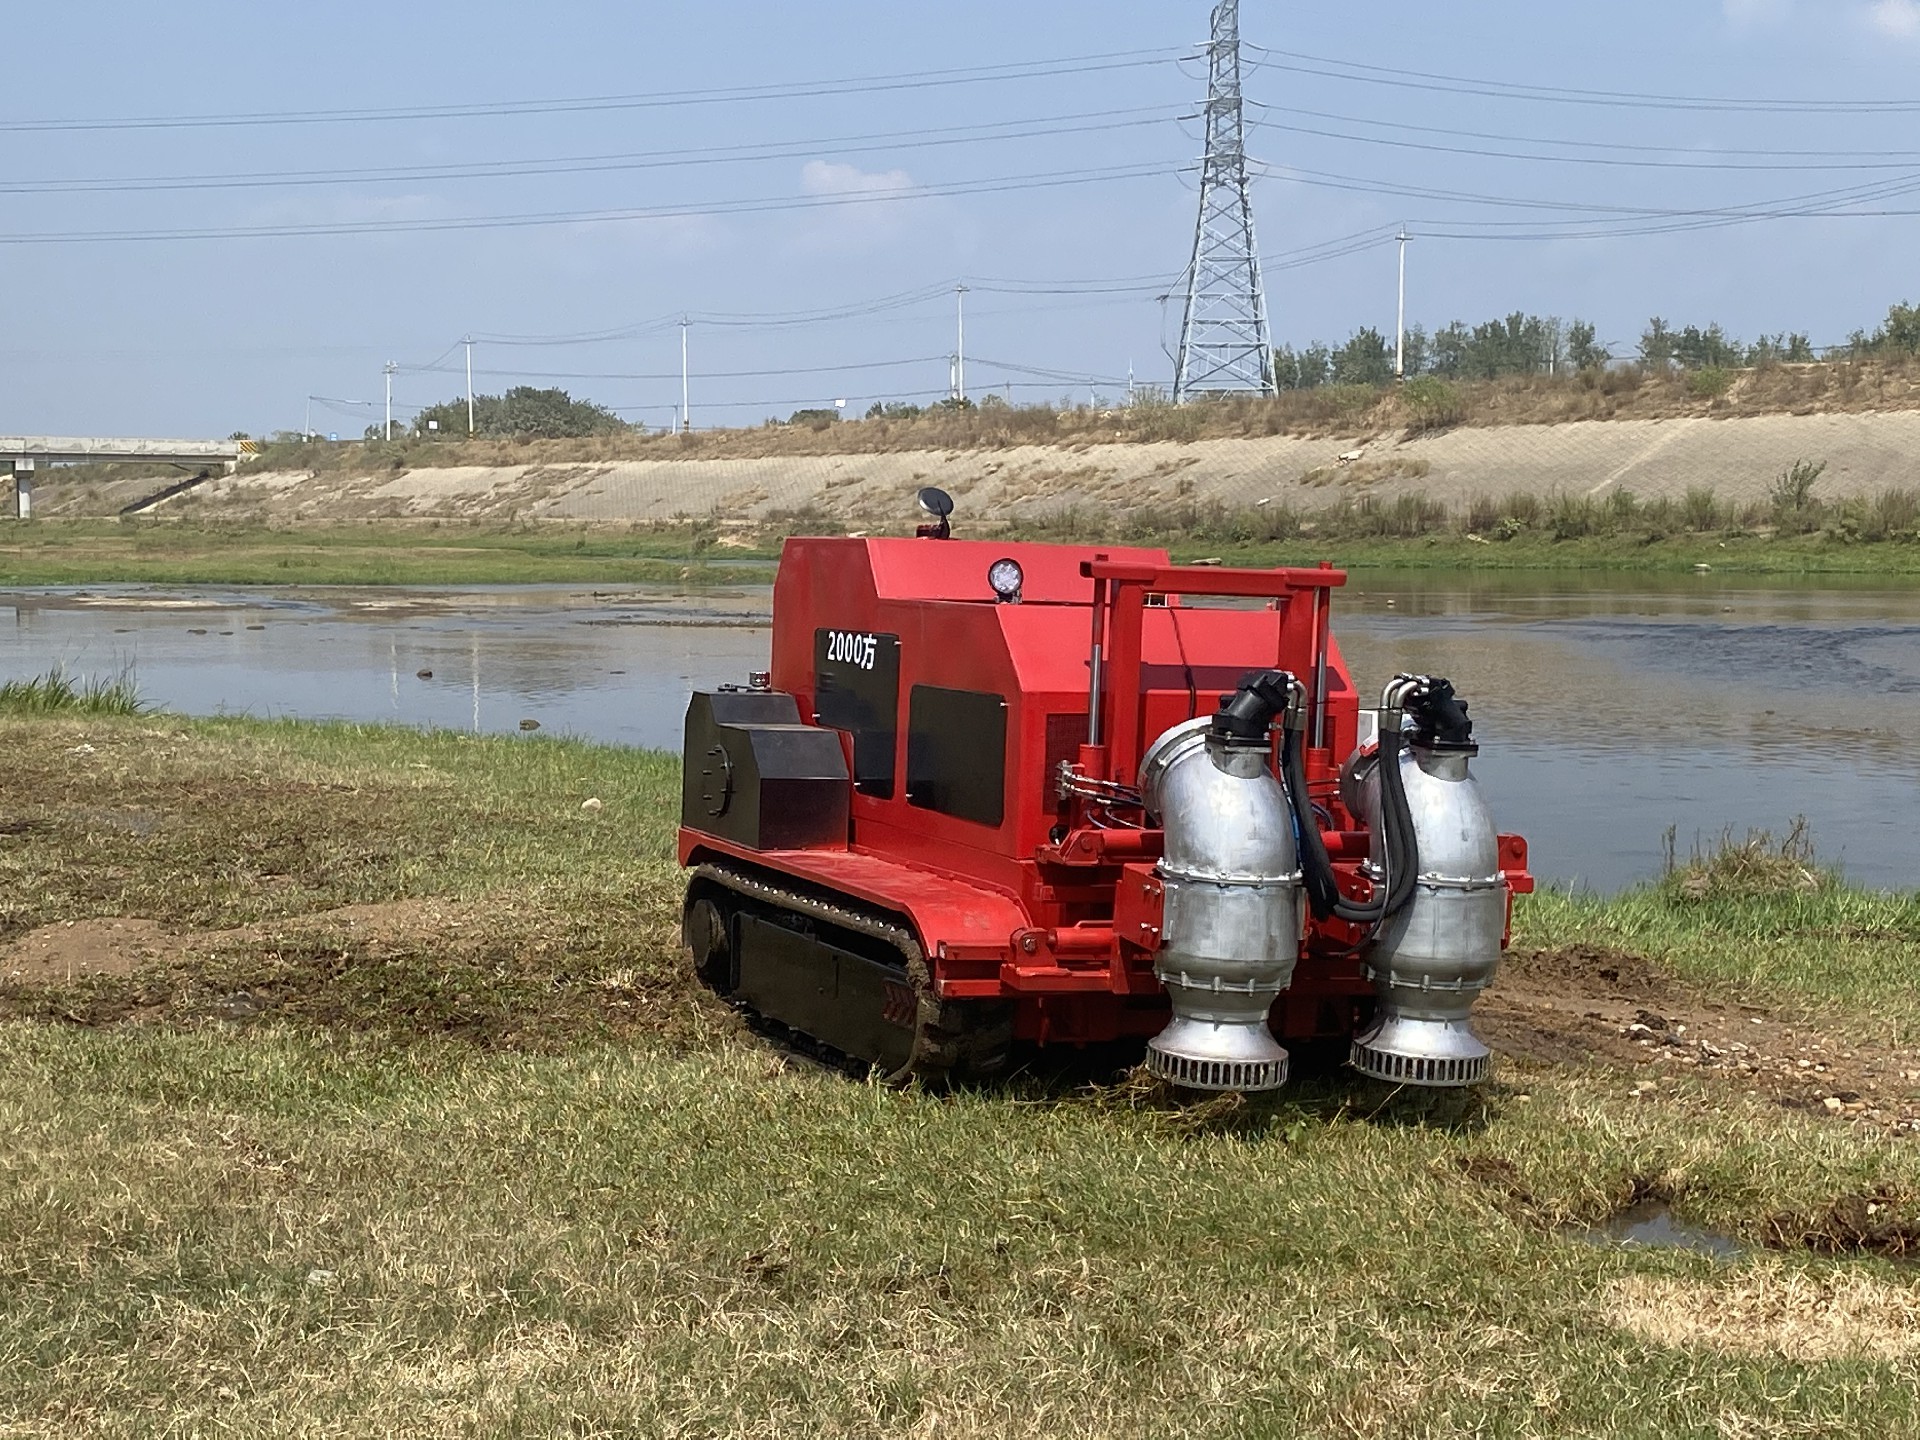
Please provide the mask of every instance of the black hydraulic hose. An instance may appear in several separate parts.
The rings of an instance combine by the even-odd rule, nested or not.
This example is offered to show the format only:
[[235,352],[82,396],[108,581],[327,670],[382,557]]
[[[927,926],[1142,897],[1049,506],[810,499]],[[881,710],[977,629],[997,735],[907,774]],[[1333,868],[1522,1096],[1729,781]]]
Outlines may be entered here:
[[1410,810],[1400,772],[1404,738],[1396,725],[1382,730],[1379,752],[1382,838],[1386,853],[1387,882],[1366,902],[1353,901],[1341,893],[1307,792],[1301,731],[1289,728],[1282,749],[1283,777],[1295,818],[1302,849],[1302,872],[1311,910],[1318,919],[1336,918],[1357,925],[1376,925],[1401,910],[1411,897],[1417,877],[1418,858]]
[[1307,793],[1303,757],[1303,737],[1300,728],[1290,725],[1284,733],[1282,747],[1282,777],[1294,818],[1301,854],[1302,876],[1310,907],[1315,917],[1323,920],[1333,916],[1341,899],[1329,856]]
[[1380,755],[1381,772],[1380,796],[1383,809],[1383,829],[1390,856],[1385,915],[1389,917],[1403,909],[1412,898],[1417,883],[1419,862],[1417,839],[1402,775],[1401,756],[1405,746],[1404,735],[1395,724],[1392,728],[1392,754],[1388,753],[1388,738],[1383,732]]
[[[1383,712],[1379,746],[1381,827],[1387,880],[1366,903],[1350,900],[1341,893],[1309,796],[1304,763],[1304,738],[1296,713],[1290,715],[1281,746],[1282,777],[1298,836],[1303,879],[1312,911],[1319,919],[1335,918],[1357,925],[1376,925],[1404,907],[1412,895],[1417,877],[1417,843],[1399,766],[1405,743],[1398,708]],[[1270,670],[1246,674],[1234,696],[1225,698],[1209,729],[1217,742],[1245,745],[1264,742],[1275,716],[1290,709],[1297,681],[1287,672]]]

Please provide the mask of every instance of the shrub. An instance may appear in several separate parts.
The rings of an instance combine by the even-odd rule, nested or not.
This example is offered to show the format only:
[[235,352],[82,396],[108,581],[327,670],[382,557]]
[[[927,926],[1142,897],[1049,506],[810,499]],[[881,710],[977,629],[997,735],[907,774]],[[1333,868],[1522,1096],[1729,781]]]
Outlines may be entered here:
[[1696,399],[1711,399],[1724,395],[1731,386],[1733,376],[1731,371],[1718,365],[1710,365],[1688,372],[1687,377],[1687,387],[1690,394]]
[[1908,488],[1889,488],[1878,492],[1872,499],[1871,510],[1880,538],[1913,537],[1920,531],[1920,495]]
[[1596,529],[1596,507],[1591,499],[1583,495],[1569,495],[1562,492],[1550,497],[1547,507],[1547,528],[1555,540],[1577,539],[1593,534]]
[[1826,467],[1826,462],[1815,463],[1800,458],[1776,479],[1770,493],[1771,502],[1776,511],[1800,512],[1809,508],[1813,489]]
[[1709,486],[1692,486],[1687,489],[1681,503],[1681,517],[1687,529],[1696,533],[1713,530],[1720,524],[1722,512],[1714,489]]
[[1683,867],[1675,863],[1672,832],[1668,831],[1666,872],[1661,884],[1662,894],[1671,902],[1685,903],[1724,899],[1749,899],[1808,893],[1829,888],[1837,882],[1833,872],[1817,863],[1810,830],[1804,817],[1798,817],[1779,841],[1765,830],[1750,831],[1744,839],[1736,839],[1730,829],[1724,831],[1712,847],[1703,849],[1697,841],[1690,859]]
[[1529,492],[1517,492],[1508,496],[1502,507],[1501,526],[1514,532],[1538,527],[1543,515],[1543,507],[1539,497]]
[[1431,375],[1417,377],[1406,382],[1401,393],[1403,401],[1412,419],[1409,433],[1422,433],[1446,428],[1460,424],[1466,416],[1465,403],[1459,391],[1445,380]]

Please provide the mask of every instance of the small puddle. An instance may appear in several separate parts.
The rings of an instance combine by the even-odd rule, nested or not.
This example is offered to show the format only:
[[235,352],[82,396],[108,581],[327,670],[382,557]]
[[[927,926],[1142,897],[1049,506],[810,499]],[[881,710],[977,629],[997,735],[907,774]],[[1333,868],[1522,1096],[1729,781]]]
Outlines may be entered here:
[[1590,1244],[1625,1248],[1678,1249],[1707,1255],[1717,1260],[1735,1260],[1746,1254],[1746,1248],[1731,1237],[1681,1221],[1666,1202],[1643,1201],[1618,1212],[1597,1226],[1572,1231],[1576,1237]]

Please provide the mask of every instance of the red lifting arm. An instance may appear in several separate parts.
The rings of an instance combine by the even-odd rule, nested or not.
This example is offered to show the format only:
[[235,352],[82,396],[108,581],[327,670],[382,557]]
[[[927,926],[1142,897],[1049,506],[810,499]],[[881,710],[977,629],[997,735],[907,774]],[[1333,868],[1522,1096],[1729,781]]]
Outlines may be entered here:
[[[1302,677],[1313,687],[1315,735],[1323,734],[1324,682],[1328,643],[1326,622],[1328,591],[1346,583],[1346,572],[1330,567],[1261,569],[1164,565],[1097,559],[1081,563],[1080,573],[1094,582],[1095,635],[1105,632],[1104,654],[1093,655],[1089,712],[1104,719],[1106,733],[1089,733],[1090,746],[1105,752],[1099,778],[1132,784],[1142,757],[1140,694],[1144,615],[1148,594],[1274,599],[1282,615],[1280,656],[1310,657],[1311,671]],[[1290,602],[1307,593],[1315,596],[1312,606],[1296,607]]]

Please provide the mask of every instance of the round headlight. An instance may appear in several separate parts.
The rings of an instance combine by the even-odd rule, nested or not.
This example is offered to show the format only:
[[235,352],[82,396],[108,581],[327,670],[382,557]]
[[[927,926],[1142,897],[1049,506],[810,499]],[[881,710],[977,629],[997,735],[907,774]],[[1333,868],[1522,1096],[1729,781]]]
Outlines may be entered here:
[[1002,603],[1018,603],[1021,599],[1024,578],[1022,568],[1016,560],[1005,558],[995,562],[990,566],[988,574],[989,585]]

